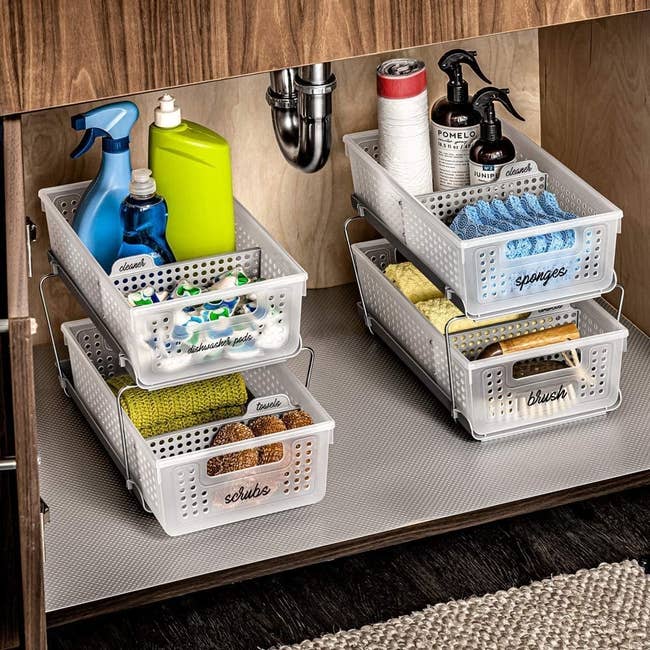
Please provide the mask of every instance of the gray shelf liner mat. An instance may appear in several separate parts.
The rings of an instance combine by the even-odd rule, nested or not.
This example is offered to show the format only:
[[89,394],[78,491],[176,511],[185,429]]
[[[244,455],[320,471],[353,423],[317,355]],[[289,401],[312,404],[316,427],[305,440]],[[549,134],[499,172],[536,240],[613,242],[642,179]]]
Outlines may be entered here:
[[[59,386],[51,352],[46,346],[36,350],[36,395],[41,457],[41,492],[51,511],[51,522],[46,525],[47,560],[45,566],[46,609],[50,611],[357,538],[642,471],[650,468],[650,445],[648,441],[650,366],[650,339],[632,326],[622,374],[623,405],[616,413],[521,436],[482,443],[471,440],[441,406],[381,342],[366,332],[356,312],[357,287],[349,286],[310,291],[304,305],[302,332],[305,343],[316,348],[316,361],[311,391],[336,421],[325,499],[319,504],[178,537],[167,537],[153,516],[143,512],[87,424]],[[306,363],[298,358],[289,364],[302,377]]]

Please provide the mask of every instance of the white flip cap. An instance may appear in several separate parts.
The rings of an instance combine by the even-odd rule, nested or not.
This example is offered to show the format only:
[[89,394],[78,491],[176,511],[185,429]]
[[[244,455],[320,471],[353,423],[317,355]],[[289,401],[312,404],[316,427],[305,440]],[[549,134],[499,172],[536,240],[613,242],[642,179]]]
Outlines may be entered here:
[[181,124],[181,113],[180,108],[175,106],[175,100],[173,96],[169,94],[165,94],[159,98],[159,105],[154,112],[154,122],[156,126],[164,128],[172,128]]
[[129,184],[129,192],[131,196],[138,197],[145,197],[152,196],[156,191],[156,184],[151,172],[152,171],[146,168],[141,168],[132,170],[131,180]]

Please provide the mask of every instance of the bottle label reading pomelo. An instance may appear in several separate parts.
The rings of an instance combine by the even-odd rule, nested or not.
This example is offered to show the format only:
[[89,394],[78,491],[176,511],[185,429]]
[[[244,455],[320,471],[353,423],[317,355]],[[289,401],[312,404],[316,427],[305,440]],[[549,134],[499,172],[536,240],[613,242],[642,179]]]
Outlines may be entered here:
[[459,128],[449,127],[430,122],[431,145],[433,162],[434,190],[450,190],[470,185],[468,162],[469,164],[469,150],[473,141],[478,137],[479,125]]
[[499,177],[500,171],[508,163],[498,164],[482,164],[471,161],[469,162],[470,182],[471,185],[476,185],[494,182]]

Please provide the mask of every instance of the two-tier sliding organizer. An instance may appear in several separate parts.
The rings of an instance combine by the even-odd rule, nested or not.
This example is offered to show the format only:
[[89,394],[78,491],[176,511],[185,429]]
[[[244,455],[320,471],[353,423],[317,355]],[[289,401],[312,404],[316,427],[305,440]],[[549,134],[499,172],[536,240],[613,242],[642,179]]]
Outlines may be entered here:
[[[346,222],[346,234],[361,298],[360,306],[366,326],[384,340],[476,439],[483,440],[601,414],[619,407],[621,400],[619,385],[622,359],[628,332],[620,323],[623,289],[617,284],[614,263],[616,237],[620,229],[622,212],[540,147],[510,126],[504,130],[516,147],[518,161],[503,170],[497,182],[415,197],[402,188],[378,162],[378,131],[347,135],[344,139],[351,164],[355,194],[352,201],[360,216]],[[577,219],[463,241],[446,225],[462,207],[482,199],[487,201],[528,192],[538,195],[546,189],[554,193],[563,209],[577,214]],[[472,320],[518,314],[517,318],[453,333],[453,318],[442,333],[384,276],[383,269],[399,259],[409,260]],[[477,358],[490,343],[570,322],[577,323],[582,338],[488,359]],[[509,241],[572,231],[571,244],[560,250],[517,257],[510,255]],[[516,370],[519,364],[533,359],[560,360],[574,358],[573,365],[523,378]],[[357,244],[350,243],[349,223],[364,217],[385,239]],[[593,299],[619,286],[621,298],[617,319]]]
[[[108,276],[77,237],[70,223],[87,183],[78,183],[39,191],[50,234],[52,273],[41,279],[41,295],[63,390],[75,401],[146,510],[152,512],[169,535],[177,535],[314,503],[322,499],[326,489],[329,446],[333,440],[334,422],[308,391],[314,352],[302,345],[300,334],[301,302],[306,290],[306,273],[273,239],[245,208],[236,202],[237,251],[229,254],[159,266],[130,258]],[[144,438],[122,408],[122,394],[137,386],[151,391],[234,372],[242,372],[250,398],[245,415]],[[247,422],[261,414],[280,414],[300,407],[310,415],[314,424],[242,441],[210,446],[216,432],[227,422]],[[85,308],[91,319],[62,324],[62,329],[70,360],[59,357],[45,297],[45,283],[53,276],[60,277]],[[282,446],[281,460],[213,476],[208,470],[209,459],[273,444]],[[202,305],[239,297],[254,301],[251,312],[205,321],[187,332],[180,323]],[[128,294],[149,287],[169,293],[183,280],[204,290],[198,295],[187,295],[149,305],[133,307],[127,300]],[[255,282],[230,289],[210,289],[216,276],[240,268]],[[311,353],[305,386],[281,363],[303,351]],[[114,394],[105,379],[128,372],[133,381]]]

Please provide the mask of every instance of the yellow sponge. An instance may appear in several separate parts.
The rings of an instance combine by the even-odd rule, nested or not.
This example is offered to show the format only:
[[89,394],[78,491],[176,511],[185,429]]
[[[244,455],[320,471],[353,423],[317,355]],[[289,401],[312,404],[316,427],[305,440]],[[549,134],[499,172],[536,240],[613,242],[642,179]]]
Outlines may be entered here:
[[[247,389],[242,375],[236,373],[193,383],[151,391],[147,391],[138,387],[127,390],[122,396],[121,403],[124,410],[144,438],[244,414],[248,398]],[[121,375],[108,378],[107,383],[116,395],[122,387],[132,384],[133,380],[127,375]]]
[[[451,301],[445,298],[434,298],[429,300],[419,302],[415,306],[443,335],[445,332],[445,327],[448,321],[452,318],[463,314]],[[452,333],[496,324],[504,322],[526,318],[528,314],[513,314],[479,321],[475,321],[465,318],[453,322],[449,330]]]
[[385,270],[386,277],[413,303],[442,297],[443,293],[432,283],[410,262],[404,262],[395,264],[388,265]]

